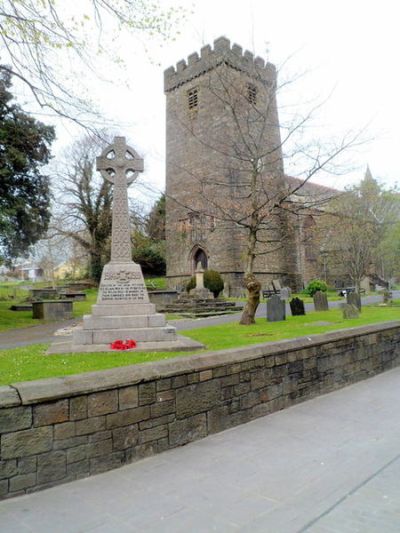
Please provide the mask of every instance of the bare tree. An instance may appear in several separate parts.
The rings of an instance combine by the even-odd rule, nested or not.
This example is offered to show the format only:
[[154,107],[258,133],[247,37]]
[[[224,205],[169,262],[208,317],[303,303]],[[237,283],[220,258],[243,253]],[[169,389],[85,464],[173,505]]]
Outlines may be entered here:
[[[66,63],[72,69],[79,65],[97,75],[93,65],[94,56],[108,57],[115,63],[121,63],[121,58],[117,56],[112,44],[126,30],[139,36],[168,38],[174,34],[184,12],[178,8],[163,8],[157,0],[150,3],[143,0],[89,0],[60,3],[53,0],[1,0],[0,5],[0,42],[2,58],[0,69],[12,74],[27,86],[39,106],[59,115],[71,119],[79,124],[85,123],[85,119],[95,118],[93,104],[82,96],[82,90],[76,90],[76,75],[69,80],[64,76]],[[107,34],[110,30],[114,34],[106,40]]]
[[[89,274],[95,281],[100,279],[102,268],[108,257],[110,244],[112,213],[112,188],[110,182],[102,179],[95,170],[94,164],[96,157],[104,146],[98,138],[88,135],[71,145],[70,149],[66,151],[63,163],[58,165],[56,175],[53,179],[53,185],[56,191],[57,201],[52,223],[52,231],[71,238],[85,250],[89,257]],[[104,131],[101,137],[106,137]]]
[[392,191],[385,190],[372,176],[368,167],[365,176],[360,184],[349,189],[337,200],[331,202],[328,211],[330,215],[325,226],[319,228],[326,233],[324,246],[328,253],[328,258],[332,271],[341,273],[349,278],[358,292],[360,289],[360,283],[365,276],[370,275],[385,277],[382,266],[385,262],[384,254],[390,254],[390,249],[382,245],[389,236],[393,228],[398,222],[400,214],[397,195]]

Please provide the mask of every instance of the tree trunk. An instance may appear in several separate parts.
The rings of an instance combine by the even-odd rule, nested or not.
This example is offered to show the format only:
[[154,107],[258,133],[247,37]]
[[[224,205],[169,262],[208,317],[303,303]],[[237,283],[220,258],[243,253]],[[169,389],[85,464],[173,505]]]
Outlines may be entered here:
[[261,284],[256,278],[254,274],[250,273],[246,273],[244,280],[245,285],[248,292],[248,298],[245,306],[239,323],[243,325],[249,325],[255,323],[255,316],[258,306],[260,302],[260,296]]

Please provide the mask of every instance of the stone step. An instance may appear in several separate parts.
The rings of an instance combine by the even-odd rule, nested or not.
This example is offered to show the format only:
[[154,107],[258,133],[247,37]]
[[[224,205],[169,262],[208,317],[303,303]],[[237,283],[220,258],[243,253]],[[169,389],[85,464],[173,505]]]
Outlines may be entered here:
[[126,316],[122,315],[112,316],[99,316],[85,315],[83,318],[83,329],[86,330],[91,329],[95,330],[112,329],[129,329],[161,327],[166,325],[165,315],[157,313],[150,315],[142,315]]
[[106,304],[102,303],[100,304],[96,304],[92,306],[92,316],[128,316],[147,315],[151,315],[156,314],[155,305],[150,303],[143,304],[139,303],[132,304]]
[[90,330],[85,330],[81,328],[75,329],[73,333],[73,344],[82,344],[86,345],[97,344],[109,344],[119,339],[123,340],[132,339],[139,342],[153,342],[173,340],[176,338],[176,329],[171,326],[163,326],[165,327],[142,328],[116,329]]

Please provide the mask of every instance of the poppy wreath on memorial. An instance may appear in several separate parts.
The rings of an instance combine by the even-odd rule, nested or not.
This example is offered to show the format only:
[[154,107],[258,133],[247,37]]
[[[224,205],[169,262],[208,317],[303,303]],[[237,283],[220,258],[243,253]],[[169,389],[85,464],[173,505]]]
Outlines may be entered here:
[[131,349],[136,348],[137,344],[135,340],[131,339],[126,340],[124,341],[120,339],[116,340],[110,344],[110,348],[114,350],[127,350]]

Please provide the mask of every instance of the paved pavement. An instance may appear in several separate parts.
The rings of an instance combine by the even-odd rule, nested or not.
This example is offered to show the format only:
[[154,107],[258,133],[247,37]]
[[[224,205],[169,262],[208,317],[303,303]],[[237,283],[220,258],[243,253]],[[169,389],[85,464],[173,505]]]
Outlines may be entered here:
[[[79,319],[60,322],[16,329],[0,333],[0,349],[6,349],[38,343],[52,343],[54,340],[54,333],[61,328],[67,328],[80,323]],[[196,319],[173,320],[169,322],[179,330],[195,329],[207,326],[233,322],[238,320],[238,314],[234,313],[235,314]],[[374,303],[382,301],[382,296],[371,296],[362,299],[363,304]],[[257,313],[257,317],[266,317],[266,303],[261,303],[258,308]],[[341,304],[344,300],[331,302],[329,304],[332,308]],[[309,311],[314,309],[313,304],[306,304],[305,308]],[[394,297],[400,297],[400,291],[395,291],[398,295],[394,294]],[[290,315],[290,309],[287,305],[287,314]],[[64,337],[66,341],[69,339]]]
[[118,532],[175,533],[241,532],[248,533],[396,533],[400,532],[400,367],[370,379],[196,442],[100,475],[0,503],[0,529],[2,533],[106,533]]

